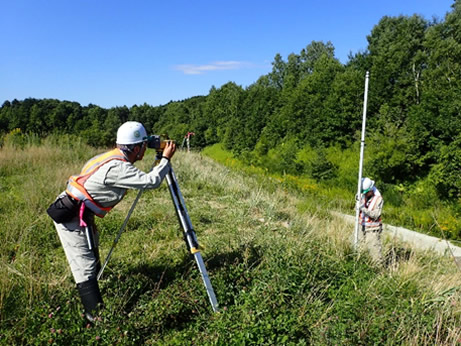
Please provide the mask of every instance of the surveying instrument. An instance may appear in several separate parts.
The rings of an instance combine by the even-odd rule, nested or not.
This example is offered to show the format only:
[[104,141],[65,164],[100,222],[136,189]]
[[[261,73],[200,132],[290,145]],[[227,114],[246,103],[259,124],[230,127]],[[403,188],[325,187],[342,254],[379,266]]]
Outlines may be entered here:
[[[187,209],[174,172],[170,162],[169,164],[169,171],[165,176],[178,219],[180,225],[182,229],[187,248],[193,256],[196,262],[214,312],[218,312],[218,303],[212,286],[202,257],[200,251],[198,241],[189,216]],[[143,190],[141,189],[135,199],[122,225],[109,253],[97,276],[98,281],[101,278],[102,274],[123,231],[138,201],[142,194]],[[162,157],[163,150],[167,142],[157,135],[153,135],[148,137],[147,144],[148,148],[156,149],[156,158],[152,168],[156,166]]]

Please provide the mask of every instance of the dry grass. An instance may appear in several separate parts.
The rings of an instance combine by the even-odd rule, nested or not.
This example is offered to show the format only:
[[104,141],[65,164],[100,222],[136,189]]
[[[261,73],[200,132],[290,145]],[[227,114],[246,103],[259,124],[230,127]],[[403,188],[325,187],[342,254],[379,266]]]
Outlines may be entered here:
[[[234,252],[240,252],[238,258],[248,265],[248,273],[256,267],[266,278],[256,280],[264,292],[283,284],[277,276],[285,271],[283,260],[288,258],[301,268],[306,266],[302,259],[312,252],[327,263],[351,263],[351,242],[353,227],[345,221],[333,217],[329,218],[300,211],[298,207],[306,197],[288,190],[267,177],[231,170],[197,153],[178,152],[172,162],[193,223],[199,225],[197,231],[205,260],[211,261]],[[8,147],[0,149],[0,186],[3,195],[9,196],[9,203],[0,201],[0,208],[8,213],[0,215],[2,227],[0,250],[0,307],[2,311],[7,298],[18,288],[25,290],[18,298],[32,310],[45,294],[44,290],[57,290],[71,287],[70,273],[52,225],[45,213],[46,207],[63,188],[67,177],[78,172],[85,161],[97,152],[84,146],[71,153],[67,148],[49,144],[20,151]],[[422,326],[410,326],[404,321],[396,330],[396,343],[415,345],[428,344],[455,345],[461,338],[460,322],[461,311],[460,290],[461,274],[451,259],[413,250],[409,257],[395,262],[390,268],[376,271],[376,275],[367,283],[372,288],[387,285],[392,289],[405,291],[407,286],[417,285],[419,292],[428,292],[415,298],[423,301],[429,313],[437,303],[433,327],[436,332],[435,337]],[[165,186],[158,190],[144,193],[120,242],[112,260],[120,266],[164,262],[171,266],[181,264],[184,258],[184,244],[174,225],[176,217]],[[98,220],[102,234],[103,258],[137,194],[131,192],[102,223]],[[300,297],[299,308],[296,312],[299,323],[310,318],[312,305],[326,299],[327,291],[334,283],[335,277],[330,282]],[[327,327],[332,323],[332,313],[341,302],[332,298],[319,316],[306,326],[315,330]],[[262,257],[259,262],[252,264],[252,251],[263,248],[281,258],[277,261],[270,257]],[[145,171],[149,170],[153,157],[151,153],[138,166]],[[227,317],[214,317],[211,321],[207,315],[207,323],[224,324]],[[242,296],[237,296],[235,309],[246,306]],[[159,290],[161,282],[157,282],[154,293],[168,295],[168,289]],[[122,282],[119,291],[128,301],[133,293],[123,291]],[[400,244],[386,243],[386,250],[404,246]],[[377,295],[372,298],[387,304],[386,298]],[[243,318],[253,321],[251,316],[242,310]],[[368,321],[361,321],[365,336]],[[107,270],[119,276],[114,265]],[[317,268],[303,268],[309,274]],[[208,333],[219,340],[215,330]],[[113,308],[121,313],[124,305]],[[262,272],[265,267],[273,271],[269,273]],[[358,292],[363,289],[354,281]],[[189,274],[190,268],[183,275]]]

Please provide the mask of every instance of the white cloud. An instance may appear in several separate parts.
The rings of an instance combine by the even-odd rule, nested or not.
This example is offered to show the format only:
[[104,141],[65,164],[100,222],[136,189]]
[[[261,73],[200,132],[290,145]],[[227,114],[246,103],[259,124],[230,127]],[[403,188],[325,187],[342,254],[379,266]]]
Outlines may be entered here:
[[184,64],[175,66],[175,70],[181,71],[185,74],[202,74],[210,71],[227,70],[235,70],[250,67],[251,64],[246,62],[234,61],[219,61],[208,64],[202,65]]

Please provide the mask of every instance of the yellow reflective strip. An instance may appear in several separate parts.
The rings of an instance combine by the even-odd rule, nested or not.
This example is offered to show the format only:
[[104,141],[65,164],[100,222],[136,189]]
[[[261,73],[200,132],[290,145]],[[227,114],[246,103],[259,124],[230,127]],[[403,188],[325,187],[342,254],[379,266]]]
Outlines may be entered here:
[[200,250],[194,247],[192,248],[191,249],[191,253],[194,254],[200,252]]
[[114,150],[101,154],[88,161],[85,165],[82,170],[82,175],[87,173],[91,171],[104,161],[112,156],[116,156],[120,157],[119,153],[117,148],[117,154],[114,154]]

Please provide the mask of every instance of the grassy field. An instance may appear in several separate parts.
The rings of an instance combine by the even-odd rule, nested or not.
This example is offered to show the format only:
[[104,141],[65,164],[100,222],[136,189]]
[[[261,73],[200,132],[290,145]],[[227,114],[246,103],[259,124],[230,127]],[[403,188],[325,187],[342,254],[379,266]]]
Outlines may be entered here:
[[[342,211],[347,214],[355,214],[354,196],[357,190],[358,156],[359,148],[342,150],[336,147],[325,148],[325,155],[327,159],[335,168],[333,177],[326,179],[312,179],[310,175],[296,175],[280,173],[280,170],[268,169],[248,164],[246,157],[235,157],[231,152],[224,150],[222,144],[217,144],[204,148],[203,153],[226,166],[246,172],[265,176],[269,175],[285,188],[300,192],[305,198],[299,209],[318,214],[329,214],[330,210]],[[408,186],[387,184],[378,181],[377,186],[382,194],[386,205],[383,210],[383,218],[385,222],[397,226],[404,227],[440,238],[449,239],[461,247],[461,200],[439,200],[433,185],[426,177]],[[312,150],[305,149],[302,153],[297,155],[297,160],[304,163],[313,161],[318,162],[317,153]],[[270,162],[268,166],[280,166],[281,157],[275,152],[266,159]]]
[[[287,185],[260,172],[237,170],[221,165],[198,153],[177,153],[172,162],[202,248],[202,252],[221,310],[213,314],[195,264],[187,252],[166,186],[144,193],[113,255],[100,284],[106,307],[99,322],[88,327],[81,316],[81,305],[63,252],[51,221],[44,211],[63,188],[68,176],[79,171],[84,162],[98,152],[72,137],[49,138],[41,144],[25,144],[22,149],[6,144],[0,151],[0,343],[5,345],[20,344],[120,344],[127,345],[150,344],[298,344],[302,345],[359,344],[453,345],[461,343],[461,274],[450,259],[408,250],[400,244],[385,244],[389,259],[387,268],[372,267],[366,255],[356,256],[350,245],[352,226],[330,216],[328,202],[315,203]],[[97,220],[100,232],[102,256],[106,256],[136,194],[132,192],[103,220]],[[147,171],[153,160],[152,152],[138,166]]]

